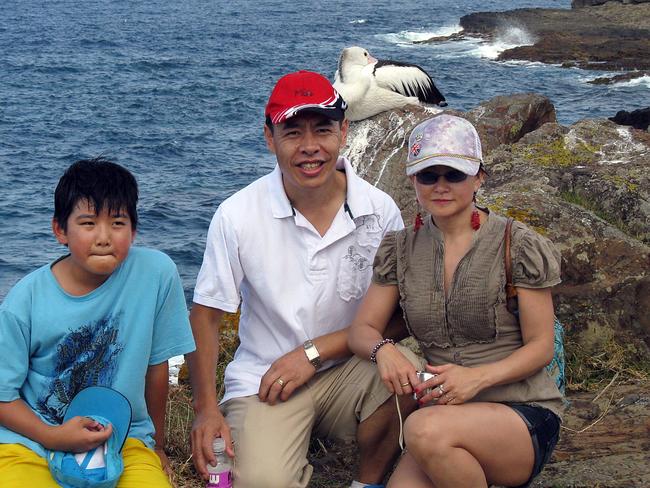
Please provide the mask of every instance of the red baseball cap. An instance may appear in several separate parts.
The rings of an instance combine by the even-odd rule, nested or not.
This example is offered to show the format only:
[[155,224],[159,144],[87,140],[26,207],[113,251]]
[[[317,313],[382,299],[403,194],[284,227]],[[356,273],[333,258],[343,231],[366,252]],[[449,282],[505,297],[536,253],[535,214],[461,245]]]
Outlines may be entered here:
[[269,98],[265,111],[266,117],[270,119],[273,124],[279,124],[296,115],[300,112],[306,111],[320,113],[333,120],[343,120],[347,105],[341,96],[333,87],[327,78],[317,73],[308,71],[298,71],[284,76],[278,80]]

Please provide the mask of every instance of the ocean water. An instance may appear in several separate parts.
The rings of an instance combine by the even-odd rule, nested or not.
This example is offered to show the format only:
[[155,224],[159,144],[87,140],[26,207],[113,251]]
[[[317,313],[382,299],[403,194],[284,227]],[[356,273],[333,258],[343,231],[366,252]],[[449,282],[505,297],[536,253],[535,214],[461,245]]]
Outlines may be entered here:
[[262,137],[264,103],[274,83],[282,74],[299,69],[313,69],[333,78],[341,48],[362,45],[378,58],[417,63],[430,73],[452,108],[467,110],[496,95],[528,91],[543,93],[555,103],[560,123],[572,123],[581,118],[610,116],[620,109],[630,110],[650,105],[650,80],[646,78],[615,86],[593,86],[585,82],[606,73],[529,63],[498,63],[493,60],[503,48],[532,42],[530,35],[515,26],[493,44],[470,41],[418,46],[411,41],[457,31],[459,17],[470,12],[528,7],[570,8],[570,0],[479,2],[475,0],[433,0],[300,2],[270,1],[159,0],[137,1],[9,0],[3,3],[3,21],[0,25],[0,283],[0,301],[21,276],[66,252],[51,235],[50,224],[54,186],[66,167],[79,158],[104,155],[131,169],[140,183],[141,199],[137,243],[166,251],[178,264],[188,300],[201,262],[207,229],[214,210],[223,199],[273,168],[274,160],[267,152]]

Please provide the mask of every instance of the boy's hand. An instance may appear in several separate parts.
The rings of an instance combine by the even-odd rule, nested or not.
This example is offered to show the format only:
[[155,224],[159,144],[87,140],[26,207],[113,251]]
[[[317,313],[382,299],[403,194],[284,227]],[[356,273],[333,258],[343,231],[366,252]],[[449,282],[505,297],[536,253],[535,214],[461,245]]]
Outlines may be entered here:
[[66,452],[79,453],[89,451],[106,442],[112,433],[112,424],[105,427],[97,421],[87,417],[76,416],[59,426],[52,426],[47,438],[47,442],[42,445],[48,449]]

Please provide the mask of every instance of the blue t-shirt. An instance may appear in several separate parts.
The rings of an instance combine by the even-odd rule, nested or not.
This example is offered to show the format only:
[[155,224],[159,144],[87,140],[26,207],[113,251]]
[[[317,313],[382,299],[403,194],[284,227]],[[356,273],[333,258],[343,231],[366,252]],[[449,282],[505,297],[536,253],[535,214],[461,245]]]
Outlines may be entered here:
[[[132,406],[132,424],[128,435],[141,440],[148,446],[153,447],[154,426],[148,414],[145,399],[145,377],[148,367],[161,363],[174,356],[192,352],[195,348],[182,287],[175,264],[166,254],[154,250],[132,247],[126,259],[101,286],[84,296],[71,296],[63,290],[52,273],[51,264],[41,267],[20,280],[10,291],[0,308],[0,401],[24,400],[43,421],[50,424],[60,424],[70,401],[80,389],[94,385],[111,387],[126,396]],[[0,425],[0,443],[20,443],[45,457],[45,449],[34,441]]]

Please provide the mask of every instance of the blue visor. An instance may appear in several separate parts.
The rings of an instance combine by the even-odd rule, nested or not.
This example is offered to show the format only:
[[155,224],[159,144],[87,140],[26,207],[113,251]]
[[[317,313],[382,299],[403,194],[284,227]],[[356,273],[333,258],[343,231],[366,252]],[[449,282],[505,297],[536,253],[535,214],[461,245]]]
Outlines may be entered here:
[[48,451],[48,465],[55,480],[64,488],[115,488],[123,471],[123,464],[121,451],[127,436],[131,421],[131,407],[129,401],[120,393],[110,388],[94,386],[80,391],[72,400],[64,417],[64,422],[76,416],[89,417],[106,426],[111,423],[113,430],[111,436],[106,443],[88,452],[77,454],[59,451]]

